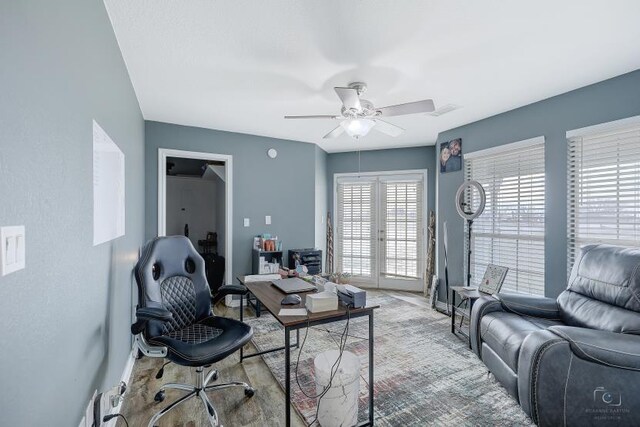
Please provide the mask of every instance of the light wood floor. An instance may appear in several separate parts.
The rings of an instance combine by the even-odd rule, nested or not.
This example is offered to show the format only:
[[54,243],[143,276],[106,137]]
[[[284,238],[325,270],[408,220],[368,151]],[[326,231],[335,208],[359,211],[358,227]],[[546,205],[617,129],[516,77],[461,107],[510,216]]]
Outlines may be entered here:
[[[285,395],[261,357],[254,357],[239,363],[239,353],[235,353],[214,366],[219,372],[217,383],[221,383],[235,380],[249,383],[257,391],[252,398],[246,398],[241,387],[215,391],[208,393],[220,417],[222,425],[226,427],[247,426],[253,427],[276,426],[284,426]],[[157,380],[155,376],[165,359],[144,357],[136,361],[121,413],[128,419],[130,427],[146,426],[153,415],[185,393],[177,390],[167,390],[164,402],[156,403],[153,398],[163,383],[173,382],[194,384],[196,374],[193,368],[183,367],[170,363],[165,368],[163,378]],[[192,427],[209,426],[204,407],[199,398],[193,398],[174,409],[161,419],[159,425],[163,427]],[[223,305],[217,305],[216,314],[238,319],[238,309],[228,309]],[[292,426],[304,426],[305,424],[292,406]],[[250,343],[244,348],[249,354],[255,351],[254,345]],[[255,316],[252,310],[245,310],[245,317]],[[126,425],[119,419],[117,426],[122,427]]]

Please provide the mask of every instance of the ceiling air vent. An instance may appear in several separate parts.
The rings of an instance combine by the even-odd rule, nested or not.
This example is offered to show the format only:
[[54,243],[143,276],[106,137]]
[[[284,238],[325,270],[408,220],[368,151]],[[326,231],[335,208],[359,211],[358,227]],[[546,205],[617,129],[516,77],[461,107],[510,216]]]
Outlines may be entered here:
[[454,104],[447,104],[427,114],[432,116],[437,117],[450,112],[457,109],[461,108],[462,107]]

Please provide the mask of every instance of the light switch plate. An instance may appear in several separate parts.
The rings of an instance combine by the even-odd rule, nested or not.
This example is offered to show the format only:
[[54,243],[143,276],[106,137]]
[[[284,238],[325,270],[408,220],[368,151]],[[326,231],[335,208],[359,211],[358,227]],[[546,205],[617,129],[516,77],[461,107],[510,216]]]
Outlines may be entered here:
[[244,219],[243,223],[244,227],[249,227],[250,225],[250,219],[248,218],[244,218]]
[[0,228],[0,272],[2,276],[6,275],[25,268],[25,226],[8,226]]
[[265,224],[267,225],[271,225],[271,217],[270,215],[266,215],[265,218]]

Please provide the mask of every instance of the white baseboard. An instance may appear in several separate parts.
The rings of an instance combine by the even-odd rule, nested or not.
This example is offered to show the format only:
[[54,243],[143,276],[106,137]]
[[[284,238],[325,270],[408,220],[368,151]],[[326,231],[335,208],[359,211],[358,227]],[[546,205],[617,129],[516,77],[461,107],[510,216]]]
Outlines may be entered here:
[[[131,378],[132,373],[135,362],[135,356],[137,352],[137,348],[135,344],[128,358],[121,376],[121,381],[127,385],[127,390],[130,390],[131,386],[129,382]],[[114,414],[119,413],[122,408],[123,401],[121,399],[119,403],[115,408],[110,408],[109,414]],[[108,422],[102,424],[106,427],[115,427],[118,418],[114,418]]]

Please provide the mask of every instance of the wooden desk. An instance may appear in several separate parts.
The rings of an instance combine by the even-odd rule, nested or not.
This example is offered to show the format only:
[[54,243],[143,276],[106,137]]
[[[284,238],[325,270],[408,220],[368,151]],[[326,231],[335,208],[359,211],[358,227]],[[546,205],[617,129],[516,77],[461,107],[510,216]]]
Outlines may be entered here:
[[[245,355],[241,347],[240,352],[241,362],[245,359],[276,351],[285,351],[285,396],[286,400],[285,411],[285,418],[286,426],[290,426],[291,412],[291,393],[290,350],[292,346],[290,340],[290,333],[295,330],[297,334],[296,348],[299,343],[299,329],[354,318],[368,316],[369,320],[369,378],[368,382],[369,390],[369,420],[357,426],[372,426],[374,414],[373,406],[374,388],[374,362],[373,358],[374,340],[374,311],[380,305],[368,305],[363,308],[356,308],[348,309],[341,304],[337,310],[316,313],[310,313],[306,316],[279,316],[278,314],[281,308],[304,308],[307,294],[316,292],[299,292],[301,303],[297,305],[282,306],[281,301],[286,295],[278,289],[270,282],[245,282],[244,276],[238,276],[238,281],[244,285],[248,290],[273,316],[284,328],[285,336],[285,346]],[[243,321],[243,303],[241,300],[240,311],[240,320]]]

